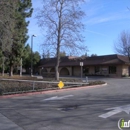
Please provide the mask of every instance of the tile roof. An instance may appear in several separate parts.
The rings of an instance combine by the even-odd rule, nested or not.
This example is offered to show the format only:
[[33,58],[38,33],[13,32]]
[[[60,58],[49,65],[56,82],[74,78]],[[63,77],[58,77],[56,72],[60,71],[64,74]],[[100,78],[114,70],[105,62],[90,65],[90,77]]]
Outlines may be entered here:
[[[89,57],[68,57],[70,56],[61,57],[60,62],[60,66],[64,67],[65,66],[79,66],[81,61],[82,63],[83,61],[84,65],[105,65],[112,64],[110,65],[115,64],[130,64],[129,58],[126,56],[119,55],[115,54],[111,55],[105,55],[101,56]],[[49,58],[47,59],[43,59],[41,62],[41,66],[46,67],[54,67],[56,64],[56,58]]]

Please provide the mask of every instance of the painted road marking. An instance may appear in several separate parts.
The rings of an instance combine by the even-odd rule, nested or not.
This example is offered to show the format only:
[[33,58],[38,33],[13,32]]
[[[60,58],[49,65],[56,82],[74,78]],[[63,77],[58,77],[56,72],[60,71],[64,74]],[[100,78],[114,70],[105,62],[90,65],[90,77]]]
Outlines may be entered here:
[[66,98],[74,96],[75,95],[65,95],[67,96],[62,96],[60,97],[56,96],[45,99],[44,100],[44,101],[53,100],[59,100],[66,99]]
[[128,115],[130,112],[130,104],[128,105],[127,105],[116,107],[105,109],[108,110],[112,110],[104,114],[100,115],[98,116],[102,118],[107,118],[114,115],[119,113],[122,112],[126,112]]

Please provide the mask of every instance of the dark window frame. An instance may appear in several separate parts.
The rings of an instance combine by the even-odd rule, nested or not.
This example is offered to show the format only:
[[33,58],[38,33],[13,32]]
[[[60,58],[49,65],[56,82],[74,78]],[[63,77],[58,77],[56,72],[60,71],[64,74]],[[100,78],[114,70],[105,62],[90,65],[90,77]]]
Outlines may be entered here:
[[117,70],[117,67],[115,66],[109,66],[109,74],[116,74]]
[[95,66],[95,74],[100,72],[100,66]]
[[86,67],[83,69],[83,73],[88,74],[89,74],[90,69],[88,68],[90,67]]

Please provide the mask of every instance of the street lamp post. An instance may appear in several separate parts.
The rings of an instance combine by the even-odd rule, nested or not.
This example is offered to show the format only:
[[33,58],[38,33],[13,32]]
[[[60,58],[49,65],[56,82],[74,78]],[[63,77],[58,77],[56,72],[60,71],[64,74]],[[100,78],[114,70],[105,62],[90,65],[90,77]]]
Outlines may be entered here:
[[34,35],[32,35],[31,38],[31,76],[33,76],[33,54],[32,56],[33,52],[33,37],[37,37]]

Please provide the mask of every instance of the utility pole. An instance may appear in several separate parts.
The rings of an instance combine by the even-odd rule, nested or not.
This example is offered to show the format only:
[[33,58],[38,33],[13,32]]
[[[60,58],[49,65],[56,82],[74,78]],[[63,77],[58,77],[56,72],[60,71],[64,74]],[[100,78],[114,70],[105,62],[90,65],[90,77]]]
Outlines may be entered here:
[[32,56],[33,52],[33,37],[37,37],[34,35],[32,35],[31,38],[31,78],[33,75],[33,54]]

